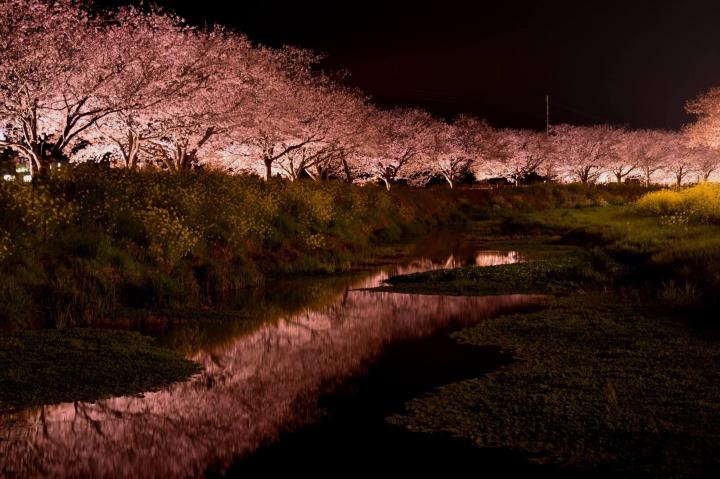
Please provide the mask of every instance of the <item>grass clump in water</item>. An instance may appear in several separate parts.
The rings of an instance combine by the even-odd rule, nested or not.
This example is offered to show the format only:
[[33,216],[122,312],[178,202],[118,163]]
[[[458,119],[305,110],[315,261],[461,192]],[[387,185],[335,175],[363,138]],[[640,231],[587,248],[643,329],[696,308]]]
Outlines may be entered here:
[[582,255],[577,254],[505,265],[491,266],[474,266],[461,268],[445,269],[392,277],[386,280],[387,285],[376,290],[416,294],[475,295],[521,293],[564,293],[609,285],[618,273],[619,266],[598,249]]
[[5,332],[0,335],[0,411],[12,410],[45,404],[74,401],[91,401],[112,396],[135,394],[163,388],[175,382],[182,381],[199,371],[198,365],[169,350],[154,346],[152,338],[133,332],[77,328],[69,330],[36,330]]
[[506,369],[489,376],[447,385],[432,393],[408,403],[407,414],[390,417],[390,421],[416,431],[448,433],[469,439],[481,446],[526,450],[538,462],[602,468],[619,474],[676,477],[716,476],[720,471],[720,376],[717,368],[720,346],[717,341],[697,334],[678,321],[666,319],[654,307],[609,294],[594,293],[586,295],[558,297],[547,309],[533,313],[508,315],[455,334],[460,342],[479,345],[494,344],[513,352],[519,360]]

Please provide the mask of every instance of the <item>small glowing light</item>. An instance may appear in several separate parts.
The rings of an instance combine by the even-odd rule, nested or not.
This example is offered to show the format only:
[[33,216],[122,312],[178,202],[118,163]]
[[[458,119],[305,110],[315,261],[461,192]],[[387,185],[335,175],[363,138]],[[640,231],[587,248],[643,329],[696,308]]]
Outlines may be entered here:
[[32,175],[25,175],[22,177],[23,181],[23,182],[28,183],[32,181]]
[[19,173],[24,173],[29,171],[28,167],[24,166],[17,166],[16,168],[16,172]]
[[7,181],[13,181],[15,179],[14,175],[8,174],[4,174],[3,177],[4,180]]

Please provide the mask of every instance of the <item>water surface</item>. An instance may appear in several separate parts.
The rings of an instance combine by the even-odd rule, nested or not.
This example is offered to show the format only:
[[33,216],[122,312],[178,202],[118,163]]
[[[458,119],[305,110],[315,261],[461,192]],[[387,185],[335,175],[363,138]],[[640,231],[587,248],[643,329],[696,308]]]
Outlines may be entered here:
[[[0,472],[6,476],[44,477],[111,476],[142,477],[201,476],[208,470],[222,471],[287,433],[320,420],[325,409],[318,401],[346,385],[366,376],[369,370],[388,370],[388,359],[405,344],[423,343],[425,352],[412,359],[401,353],[403,363],[413,363],[413,371],[442,371],[444,360],[478,366],[484,356],[493,365],[492,355],[478,356],[477,352],[459,353],[442,349],[449,345],[437,333],[468,326],[498,313],[538,302],[537,296],[519,295],[479,297],[428,296],[365,291],[361,288],[375,287],[390,275],[472,264],[491,265],[520,261],[518,252],[480,251],[464,243],[435,243],[432,249],[417,248],[415,256],[403,264],[345,277],[317,299],[308,294],[306,307],[284,314],[221,341],[195,347],[190,357],[202,365],[203,372],[190,380],[162,391],[131,397],[119,397],[92,403],[80,402],[46,406],[0,418]],[[428,374],[430,380],[410,381],[417,392],[443,381]],[[389,391],[403,377],[412,376],[402,373],[390,377]],[[430,362],[428,351],[437,353]]]

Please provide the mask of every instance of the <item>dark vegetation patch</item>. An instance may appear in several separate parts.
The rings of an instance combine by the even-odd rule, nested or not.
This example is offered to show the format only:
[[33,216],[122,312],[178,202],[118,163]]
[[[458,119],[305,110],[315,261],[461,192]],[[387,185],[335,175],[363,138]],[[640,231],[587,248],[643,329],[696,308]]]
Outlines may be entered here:
[[447,385],[408,404],[407,414],[390,417],[390,421],[416,431],[448,433],[471,440],[480,446],[526,450],[534,461],[598,468],[612,474],[658,477],[716,477],[720,472],[720,343],[692,330],[682,321],[667,318],[657,307],[633,297],[623,297],[615,293],[561,296],[542,311],[504,316],[455,334],[464,344],[498,345],[516,355],[517,361],[507,368],[489,376]]
[[176,382],[184,380],[200,370],[198,365],[169,350],[155,346],[153,339],[135,332],[76,328],[68,330],[37,330],[6,332],[0,335],[0,411],[54,403],[73,401],[91,401],[112,396],[136,394],[160,389]]
[[[187,354],[209,344],[219,344],[274,317],[345,287],[342,276],[321,278],[327,272],[350,271],[394,261],[407,254],[401,240],[423,234],[443,224],[466,223],[471,217],[491,218],[504,208],[528,212],[553,205],[571,208],[612,203],[639,196],[640,188],[628,188],[548,185],[492,190],[465,190],[393,188],[390,192],[373,186],[361,187],[335,182],[264,182],[257,178],[206,172],[171,175],[155,171],[130,172],[82,165],[34,186],[0,182],[0,311],[3,408],[130,394],[155,389],[188,377],[196,368],[175,354],[155,347],[146,337],[114,331],[71,329],[79,326],[130,329],[161,336],[163,346]],[[293,276],[315,274],[314,280]],[[253,288],[271,282],[271,288]]]
[[445,269],[391,277],[386,280],[387,285],[374,290],[418,294],[477,295],[520,293],[568,293],[580,290],[600,288],[611,286],[617,278],[621,276],[621,266],[599,250],[592,250],[586,253],[561,248],[562,256],[547,246],[537,249],[535,254],[545,259],[531,260],[514,264],[493,266],[475,266],[451,269]]
[[81,165],[34,185],[0,182],[0,277],[0,325],[15,328],[81,326],[112,323],[113,318],[126,316],[128,308],[144,311],[158,309],[213,308],[233,299],[240,292],[279,276],[344,271],[375,259],[378,247],[421,235],[443,224],[465,223],[472,218],[496,218],[501,211],[517,214],[556,207],[573,208],[624,203],[640,196],[645,189],[632,185],[597,186],[541,184],[525,188],[465,189],[395,187],[389,192],[370,184],[362,187],[334,181],[263,181],[256,177],[203,171],[172,175],[159,171],[131,171]]
[[[448,434],[469,439],[483,448],[523,450],[534,462],[579,466],[603,475],[655,477],[717,477],[720,473],[720,374],[718,370],[720,354],[715,313],[720,285],[720,234],[706,190],[686,194],[655,193],[635,205],[499,212],[479,229],[491,237],[493,232],[514,241],[532,241],[533,235],[551,236],[570,249],[562,255],[521,264],[484,268],[463,268],[392,278],[388,281],[390,290],[436,294],[477,294],[544,291],[560,293],[541,311],[503,316],[454,335],[461,343],[481,346],[496,345],[513,354],[517,362],[489,376],[450,384],[409,402],[406,414],[392,416],[389,421],[416,431]],[[694,212],[689,214],[680,204],[693,204]]]
[[[641,209],[633,205],[593,207],[576,209],[565,208],[513,213],[501,212],[492,220],[490,229],[497,234],[506,235],[507,224],[515,225],[510,229],[526,231],[523,236],[543,235],[555,237],[557,242],[584,250],[601,252],[596,258],[604,256],[621,265],[622,278],[616,278],[615,282],[633,286],[644,291],[647,295],[663,302],[669,307],[694,316],[709,325],[709,313],[717,307],[720,300],[720,227],[713,222],[669,221],[664,216],[647,211],[647,200]],[[658,193],[652,193],[651,198],[657,198]]]
[[193,308],[215,307],[250,287],[259,286],[271,277],[347,270],[373,256],[376,246],[419,235],[441,224],[463,220],[472,202],[460,195],[445,191],[387,191],[373,186],[360,187],[339,182],[279,181],[265,182],[255,177],[207,172],[170,175],[163,172],[111,170],[82,165],[61,176],[33,186],[2,182],[0,186],[0,276],[0,324],[14,328],[89,325],[126,314],[124,309]]

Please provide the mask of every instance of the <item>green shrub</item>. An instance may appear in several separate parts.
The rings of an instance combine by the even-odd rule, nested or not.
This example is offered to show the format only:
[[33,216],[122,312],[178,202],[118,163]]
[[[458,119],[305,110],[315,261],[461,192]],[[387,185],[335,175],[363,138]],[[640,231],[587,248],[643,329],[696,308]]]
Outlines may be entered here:
[[701,296],[694,283],[687,281],[679,286],[674,280],[668,280],[662,284],[659,294],[661,301],[670,307],[676,309],[684,309],[691,308],[700,304]]
[[152,207],[138,213],[140,217],[148,238],[148,251],[158,264],[162,264],[171,268],[181,259],[189,253],[199,240],[199,234],[184,224],[175,212],[162,208]]
[[123,313],[125,307],[141,308],[199,306],[230,298],[239,290],[262,282],[268,275],[334,271],[347,268],[370,254],[374,245],[421,234],[440,224],[483,214],[494,215],[500,210],[529,211],[623,203],[633,201],[648,189],[628,185],[573,185],[541,184],[518,188],[484,189],[412,188],[398,186],[389,191],[374,185],[357,186],[335,181],[322,182],[273,180],[266,182],[254,176],[205,171],[171,174],[155,170],[131,171],[80,164],[36,185],[0,182],[0,273],[8,284],[0,292],[5,304],[0,307],[0,323],[13,324],[85,325]]
[[263,180],[253,176],[232,176],[209,170],[176,175],[154,170],[134,171],[79,165],[52,179],[31,185],[0,182],[0,272],[4,280],[0,292],[0,324],[89,325],[99,318],[105,321],[128,307],[146,308],[196,306],[217,301],[274,273],[327,272],[347,267],[369,254],[373,243],[396,239],[409,232],[419,232],[453,218],[461,197],[453,192],[398,189],[390,192],[372,185],[361,187],[338,182]]

